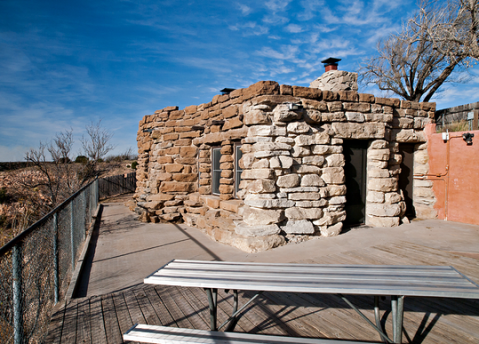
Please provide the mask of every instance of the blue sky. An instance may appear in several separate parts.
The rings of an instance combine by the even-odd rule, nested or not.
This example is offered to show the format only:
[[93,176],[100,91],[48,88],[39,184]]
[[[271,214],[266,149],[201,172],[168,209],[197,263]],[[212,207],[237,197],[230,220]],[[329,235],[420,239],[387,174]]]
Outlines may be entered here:
[[[274,80],[282,84],[306,86],[325,71],[321,60],[331,56],[341,58],[339,69],[357,72],[360,62],[375,53],[377,40],[401,29],[401,25],[416,8],[416,2],[408,0],[338,1],[309,0],[305,1],[278,0],[258,1],[195,1],[181,0],[159,1],[97,0],[93,1],[1,0],[0,5],[0,161],[22,161],[26,150],[50,139],[58,132],[72,127],[75,135],[74,157],[79,154],[81,137],[85,132],[85,125],[102,119],[102,126],[114,133],[112,142],[116,147],[114,153],[124,152],[130,147],[136,151],[136,134],[139,122],[143,116],[170,105],[185,106],[207,102],[224,87],[242,88],[261,80]],[[447,84],[445,90],[435,100],[441,108],[478,101],[479,81],[477,70],[472,69],[467,84]],[[382,94],[379,90],[361,88],[360,92]]]

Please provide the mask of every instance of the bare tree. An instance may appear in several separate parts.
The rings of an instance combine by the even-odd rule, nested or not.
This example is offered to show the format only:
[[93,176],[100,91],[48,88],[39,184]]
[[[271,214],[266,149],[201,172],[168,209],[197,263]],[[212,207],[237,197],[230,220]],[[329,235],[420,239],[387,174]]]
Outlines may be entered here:
[[465,60],[465,63],[471,63],[470,57],[475,60],[479,59],[478,31],[479,27],[479,1],[475,0],[450,0],[446,4],[440,3],[436,0],[422,0],[420,6],[420,12],[416,17],[411,19],[411,23],[416,26],[423,26],[427,33],[427,39],[433,43],[433,48],[442,54],[450,57]]
[[429,101],[445,82],[459,82],[459,77],[453,80],[451,76],[457,67],[466,68],[470,65],[465,62],[465,57],[448,55],[435,48],[435,44],[430,38],[427,18],[420,10],[417,15],[409,21],[400,33],[392,35],[388,38],[378,43],[379,56],[371,57],[360,69],[360,81],[366,84],[376,84],[381,90],[390,91],[407,100],[416,101]]
[[81,140],[84,154],[94,161],[97,161],[104,158],[108,152],[114,149],[114,146],[109,143],[113,135],[114,134],[109,132],[105,129],[101,128],[101,120],[99,120],[98,123],[90,123],[90,125],[86,126],[88,137],[83,136]]
[[[25,187],[32,189],[38,189],[45,192],[47,196],[48,208],[52,208],[72,194],[79,186],[75,173],[70,163],[70,155],[73,143],[73,130],[71,130],[57,134],[51,143],[46,144],[41,142],[38,149],[31,149],[26,154],[25,159],[33,164],[34,168],[39,172],[39,176],[25,175],[22,177],[21,184]],[[51,162],[47,160],[46,151],[50,153],[52,160]]]

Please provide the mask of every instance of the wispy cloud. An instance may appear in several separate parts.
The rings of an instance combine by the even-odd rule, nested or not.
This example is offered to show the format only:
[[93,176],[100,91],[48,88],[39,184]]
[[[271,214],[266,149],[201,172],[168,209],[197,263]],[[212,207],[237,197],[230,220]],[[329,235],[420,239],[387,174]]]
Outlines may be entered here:
[[304,10],[303,12],[298,14],[297,18],[300,20],[305,21],[311,20],[313,18],[320,12],[323,7],[325,3],[324,0],[304,0],[300,2],[300,3]]
[[238,3],[237,5],[243,15],[248,15],[252,12],[252,8],[244,4]]
[[292,33],[299,33],[305,31],[305,29],[299,25],[295,24],[290,24],[285,27],[285,31]]
[[260,51],[256,51],[256,55],[262,56],[264,57],[282,60],[294,60],[296,57],[299,49],[298,46],[290,45],[285,45],[287,46],[282,46],[279,51],[273,49],[269,47],[263,47]]
[[292,0],[270,0],[265,2],[265,6],[270,10],[274,12],[279,12],[284,11]]
[[242,35],[245,36],[258,36],[266,34],[269,32],[269,28],[266,26],[258,24],[255,22],[250,21],[242,24],[229,25],[229,29],[233,31],[241,31]]

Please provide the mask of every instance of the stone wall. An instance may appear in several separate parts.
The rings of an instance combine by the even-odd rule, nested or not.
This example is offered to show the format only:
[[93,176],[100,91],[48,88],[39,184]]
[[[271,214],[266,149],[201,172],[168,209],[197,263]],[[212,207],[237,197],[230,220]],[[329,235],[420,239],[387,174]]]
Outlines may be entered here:
[[[189,225],[198,227],[214,239],[250,252],[264,250],[291,242],[298,242],[320,236],[332,236],[340,233],[345,218],[346,190],[344,169],[343,140],[368,140],[366,223],[373,226],[398,226],[403,218],[405,205],[398,181],[402,156],[397,148],[400,142],[417,143],[418,152],[424,151],[426,139],[422,128],[433,121],[435,104],[403,101],[349,91],[334,92],[305,87],[281,85],[271,81],[261,81],[245,89],[236,90],[227,95],[217,95],[210,103],[187,107],[183,111],[171,106],[141,120],[138,134],[139,162],[137,176],[137,211],[142,214],[142,221],[184,221]],[[211,147],[221,147],[221,174],[219,195],[211,195]],[[234,142],[240,143],[243,156],[239,163],[242,169],[240,192],[234,193]]]
[[331,70],[326,72],[321,76],[317,79],[310,83],[310,87],[328,91],[358,91],[358,83],[357,85],[358,74],[351,72],[336,70]]

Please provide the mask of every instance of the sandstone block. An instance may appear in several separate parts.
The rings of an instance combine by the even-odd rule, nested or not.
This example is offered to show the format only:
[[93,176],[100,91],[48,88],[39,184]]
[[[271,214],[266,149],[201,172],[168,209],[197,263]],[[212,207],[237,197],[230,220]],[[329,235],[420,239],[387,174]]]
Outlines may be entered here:
[[330,138],[329,134],[325,131],[320,131],[322,132],[317,132],[313,134],[312,138],[312,142],[311,144],[319,145],[328,144],[330,143]]
[[257,125],[255,126],[249,127],[247,136],[251,137],[258,136],[272,136],[270,137],[279,136],[285,136],[286,134],[286,127],[281,127],[270,125],[272,126],[262,125]]
[[273,179],[274,177],[274,171],[270,169],[254,169],[250,170],[244,170],[242,173],[241,178],[245,180],[250,179]]
[[316,174],[320,175],[321,173],[321,168],[317,167],[318,166],[306,165],[293,165],[292,168],[293,172],[303,174]]
[[314,220],[319,219],[323,216],[323,212],[322,209],[318,208],[306,208],[293,207],[286,209],[285,212],[286,217],[290,220]]
[[243,223],[241,223],[236,226],[235,231],[236,234],[247,237],[264,236],[274,235],[280,233],[280,229],[278,225],[274,224],[270,225],[252,226],[247,225]]
[[295,202],[290,200],[284,199],[248,199],[244,201],[244,204],[252,207],[259,208],[271,209],[272,208],[289,208],[294,206]]
[[426,142],[426,139],[423,131],[420,131],[412,129],[393,129],[392,131],[392,135],[391,139],[398,142],[409,142],[413,143],[418,142]]
[[346,112],[345,115],[347,120],[353,122],[364,122],[365,120],[365,118],[363,114],[358,112]]
[[346,202],[346,197],[344,196],[334,196],[336,197],[331,197],[329,200],[329,204],[332,205],[338,205],[345,204]]
[[390,175],[388,170],[386,169],[372,168],[368,170],[368,177],[373,178],[388,178]]
[[383,192],[369,191],[367,193],[367,202],[374,203],[384,203],[385,200],[385,196]]
[[297,186],[300,184],[300,176],[297,174],[289,174],[282,176],[278,177],[278,179],[276,183],[279,187],[285,188],[289,188]]
[[260,159],[260,160],[253,163],[252,168],[253,169],[268,169],[270,167],[270,163],[268,159]]
[[398,216],[401,212],[401,207],[397,204],[389,204],[385,203],[381,204],[373,203],[375,204],[370,204],[366,207],[367,213],[367,215],[371,215],[377,217],[391,217]]
[[345,185],[328,185],[327,188],[327,193],[328,197],[330,197],[341,196],[346,195],[347,189]]
[[225,122],[222,129],[224,130],[228,130],[234,128],[242,127],[243,126],[243,122],[239,117],[235,117],[225,121]]
[[319,200],[321,197],[319,193],[317,192],[301,192],[297,193],[290,193],[287,197],[291,200],[301,200],[299,201],[306,200]]
[[333,154],[326,157],[327,165],[329,167],[342,167],[345,165],[345,161],[344,156],[343,154]]
[[289,133],[300,134],[304,134],[309,132],[310,131],[310,127],[307,123],[303,122],[291,122],[293,123],[288,123],[287,128],[287,132]]
[[219,192],[222,194],[230,194],[234,192],[234,186],[230,185],[223,184],[219,186]]
[[343,123],[332,123],[332,127],[337,136],[341,138],[363,139],[384,138],[385,136],[385,124],[381,123],[353,123],[349,122]]
[[275,224],[281,222],[284,218],[284,210],[272,210],[262,209],[245,206],[243,213],[243,220],[246,224],[251,226],[266,225]]
[[385,161],[389,160],[390,155],[390,151],[387,147],[386,149],[371,149],[369,150],[367,155],[368,159],[372,160],[376,160]]
[[311,153],[311,151],[309,147],[295,146],[293,148],[292,156],[298,158],[296,157],[301,157],[310,155]]
[[305,87],[297,86],[293,86],[293,96],[297,97],[313,99],[320,99],[322,94],[321,90],[320,90],[316,88]]
[[295,145],[298,146],[308,146],[312,144],[313,143],[312,136],[308,135],[299,135],[294,139],[295,141]]
[[197,180],[198,175],[195,173],[183,173],[179,174],[173,174],[173,180],[181,182],[193,182]]
[[276,142],[259,142],[254,144],[253,143],[252,150],[253,152],[264,151],[274,151],[283,150],[287,151],[291,150],[291,146],[290,145],[286,143]]
[[437,218],[437,210],[430,206],[415,204],[416,217],[419,219],[432,219]]
[[399,226],[400,221],[400,217],[382,217],[368,216],[367,219],[367,224],[374,227],[392,227]]
[[174,195],[159,193],[156,194],[148,195],[146,199],[148,201],[168,201],[174,199],[175,197]]
[[339,235],[341,232],[343,224],[341,222],[331,226],[324,226],[320,228],[321,237],[322,236],[327,237],[331,237]]
[[244,124],[249,125],[267,124],[271,123],[270,117],[268,112],[265,112],[261,110],[256,110],[254,109],[244,114]]
[[402,199],[400,194],[396,193],[386,193],[385,195],[385,199],[386,203],[388,203],[392,204],[400,202]]
[[310,186],[323,186],[326,184],[325,183],[322,178],[318,175],[314,174],[306,174],[308,175],[304,175],[301,179],[301,186],[307,187]]
[[285,226],[281,226],[281,230],[287,233],[288,234],[313,234],[315,231],[314,227],[311,221],[305,220],[293,221],[289,220]]
[[344,169],[340,167],[328,167],[322,169],[322,179],[328,184],[343,184],[345,180]]
[[298,111],[291,111],[288,104],[278,104],[273,110],[273,117],[275,122],[290,122],[294,120],[300,119],[302,117],[302,113]]
[[261,193],[272,193],[276,191],[276,188],[275,181],[270,179],[258,179],[248,184],[247,190],[248,192],[256,194]]
[[182,182],[163,182],[160,187],[160,192],[191,192],[195,191],[192,183]]
[[303,157],[302,159],[302,163],[305,164],[317,166],[321,167],[322,166],[323,166],[325,159],[323,156],[319,156],[315,155],[316,156],[311,156]]
[[370,178],[368,182],[368,190],[374,191],[385,192],[389,192],[396,191],[398,186],[397,179],[395,178]]

